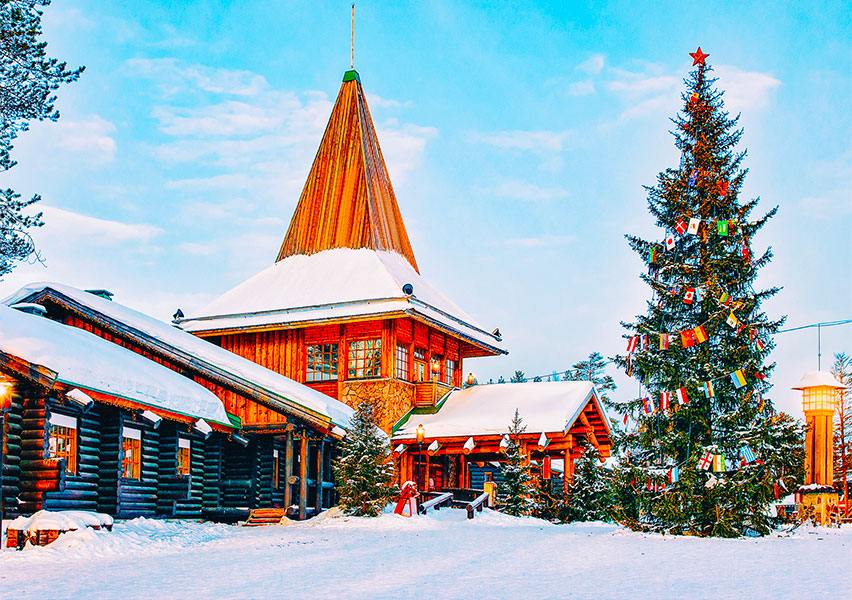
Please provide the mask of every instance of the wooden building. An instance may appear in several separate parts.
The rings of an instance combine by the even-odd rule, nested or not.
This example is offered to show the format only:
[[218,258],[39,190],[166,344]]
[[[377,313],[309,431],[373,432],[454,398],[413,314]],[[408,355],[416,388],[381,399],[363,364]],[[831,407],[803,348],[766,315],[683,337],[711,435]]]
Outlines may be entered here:
[[0,370],[9,379],[13,400],[6,433],[8,451],[3,498],[7,513],[26,513],[43,508],[81,508],[126,517],[138,515],[222,518],[243,518],[251,508],[296,505],[301,518],[334,503],[330,464],[335,446],[344,433],[353,411],[342,403],[185,332],[105,298],[61,284],[37,284],[23,288],[6,301],[20,308],[37,307],[44,317],[0,306]]
[[414,406],[433,406],[447,391],[461,386],[465,358],[505,353],[498,331],[489,332],[426,281],[419,272],[382,155],[358,74],[351,70],[344,75],[343,82],[306,183],[275,263],[191,316],[177,321],[181,328],[354,407],[366,400],[378,407],[381,427],[386,431]]
[[[479,385],[448,393],[434,409],[413,409],[394,428],[393,441],[398,462],[400,481],[416,480],[419,489],[430,490],[482,487],[482,473],[494,471],[489,464],[503,462],[508,440],[507,431],[517,408],[527,431],[520,436],[523,454],[540,468],[544,479],[550,479],[555,461],[562,473],[565,486],[573,475],[573,464],[588,445],[594,446],[603,458],[609,457],[612,444],[612,438],[607,416],[593,384],[589,382],[533,382]],[[423,439],[418,441],[418,427]]]

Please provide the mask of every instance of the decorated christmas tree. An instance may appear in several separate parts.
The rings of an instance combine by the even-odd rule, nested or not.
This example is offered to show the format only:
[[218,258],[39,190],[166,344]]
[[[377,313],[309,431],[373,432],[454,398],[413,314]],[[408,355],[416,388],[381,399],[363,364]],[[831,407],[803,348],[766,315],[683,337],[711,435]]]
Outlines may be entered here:
[[627,503],[621,518],[638,529],[721,536],[769,533],[773,524],[766,511],[774,497],[779,479],[790,488],[796,484],[802,465],[801,427],[788,416],[775,414],[771,401],[765,397],[774,365],[765,362],[773,346],[772,337],[784,320],[770,318],[760,309],[763,302],[778,292],[780,288],[754,289],[757,272],[772,259],[770,249],[756,255],[751,246],[756,234],[778,210],[752,218],[759,199],[739,199],[747,172],[742,166],[746,153],[736,148],[742,136],[738,119],[729,115],[701,48],[692,54],[694,69],[686,80],[683,110],[673,119],[675,144],[681,153],[679,166],[660,172],[656,185],[647,189],[649,210],[662,230],[663,242],[627,235],[631,247],[644,258],[649,270],[641,276],[652,292],[645,313],[627,325],[627,354],[616,357],[616,362],[640,382],[640,397],[621,407],[628,432],[621,437],[622,459],[620,478],[634,489],[635,503]]
[[335,477],[338,483],[339,504],[345,513],[357,516],[377,516],[387,504],[395,498],[399,492],[393,484],[394,476],[393,460],[389,457],[390,451],[389,440],[377,426],[374,415],[375,411],[371,404],[363,402],[358,407],[352,419],[351,426],[343,441],[342,455],[335,465]]
[[506,460],[500,464],[501,475],[503,480],[500,486],[499,496],[503,512],[516,516],[532,514],[535,508],[534,497],[534,484],[527,455],[523,455],[520,437],[526,430],[517,408],[508,432],[508,445],[506,451]]

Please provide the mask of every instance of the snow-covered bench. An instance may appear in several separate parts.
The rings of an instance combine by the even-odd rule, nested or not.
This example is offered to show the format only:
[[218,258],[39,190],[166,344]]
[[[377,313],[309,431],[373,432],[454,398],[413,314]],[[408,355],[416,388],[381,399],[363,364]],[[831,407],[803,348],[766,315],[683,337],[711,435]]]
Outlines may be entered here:
[[51,543],[56,540],[61,533],[87,528],[112,530],[113,518],[107,514],[83,511],[51,511],[41,510],[28,517],[19,517],[13,520],[8,524],[6,542],[6,547],[22,549],[28,541],[33,545],[43,546]]

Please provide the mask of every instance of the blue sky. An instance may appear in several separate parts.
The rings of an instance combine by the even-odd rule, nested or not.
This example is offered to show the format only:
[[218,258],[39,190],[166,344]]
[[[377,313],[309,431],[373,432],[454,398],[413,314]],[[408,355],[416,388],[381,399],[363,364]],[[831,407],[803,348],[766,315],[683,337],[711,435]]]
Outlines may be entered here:
[[[709,54],[730,112],[741,112],[749,173],[743,194],[760,198],[763,211],[780,204],[780,212],[754,241],[756,251],[772,245],[777,258],[758,278],[758,285],[785,287],[766,307],[770,315],[789,314],[788,326],[852,317],[852,28],[848,4],[685,2],[534,3],[361,2],[357,2],[355,59],[422,274],[488,328],[499,326],[510,351],[508,357],[470,360],[464,368],[483,380],[520,369],[531,375],[563,370],[595,350],[610,356],[625,349],[619,322],[643,311],[647,292],[637,277],[643,266],[624,241],[625,232],[660,237],[647,211],[643,184],[653,184],[658,171],[678,163],[667,120],[677,112],[692,53],[699,44]],[[113,290],[118,301],[166,319],[179,307],[189,313],[274,261],[349,60],[349,2],[106,2],[57,0],[46,9],[45,32],[51,54],[88,67],[80,82],[60,90],[61,121],[37,125],[20,139],[15,154],[20,163],[2,182],[25,194],[42,193],[46,224],[36,235],[47,265],[22,265],[0,283],[0,293],[40,279]],[[815,330],[778,335],[773,400],[783,409],[799,414],[797,393],[788,390],[805,371],[817,368]],[[852,352],[852,328],[845,326],[822,331],[823,366],[836,351]],[[618,374],[619,396],[633,397],[636,385]]]

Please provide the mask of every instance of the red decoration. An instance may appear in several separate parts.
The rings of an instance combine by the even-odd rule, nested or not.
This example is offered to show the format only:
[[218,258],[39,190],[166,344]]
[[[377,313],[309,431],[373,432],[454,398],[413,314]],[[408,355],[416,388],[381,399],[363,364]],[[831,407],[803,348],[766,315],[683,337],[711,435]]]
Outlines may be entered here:
[[[393,513],[405,516],[414,516],[418,514],[417,501],[419,494],[413,481],[407,481],[402,486],[397,504]],[[407,506],[409,510],[409,514],[405,515],[404,510]]]
[[693,66],[698,65],[705,66],[705,58],[710,55],[706,53],[703,53],[700,46],[699,46],[695,53],[688,53],[693,59]]
[[718,186],[719,190],[719,195],[724,198],[727,194],[729,187],[729,182],[725,181],[721,181]]

